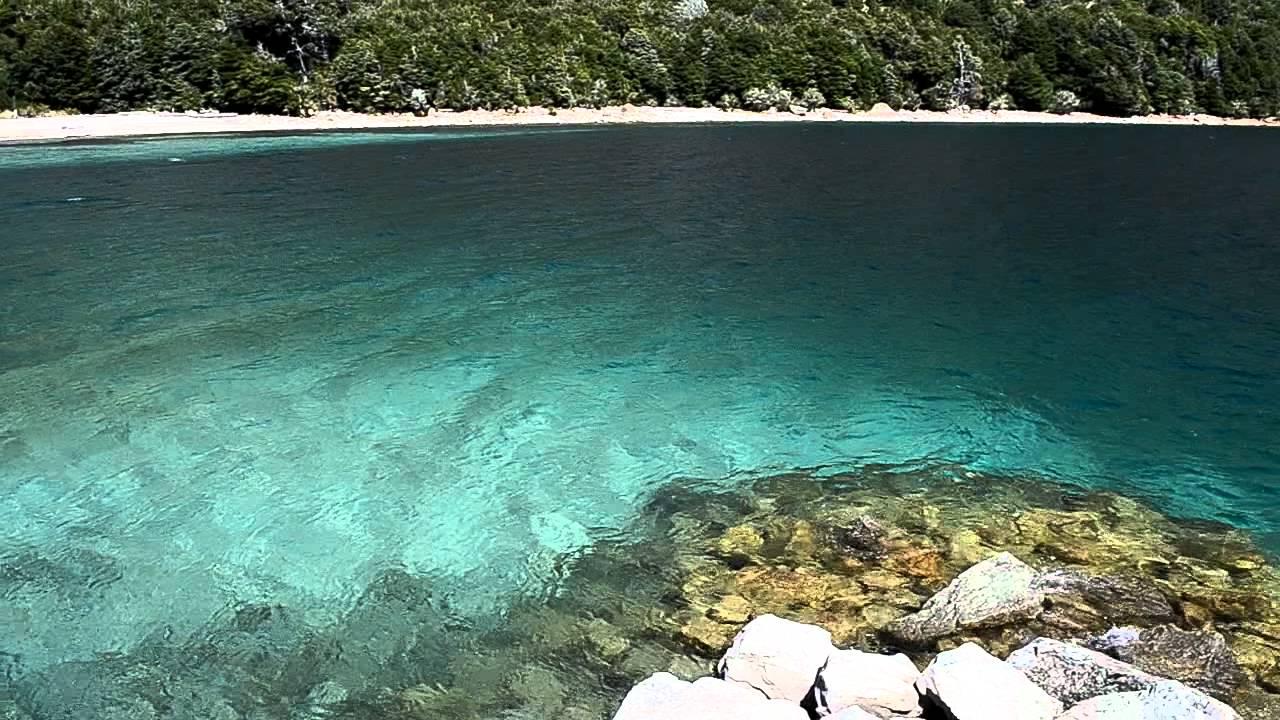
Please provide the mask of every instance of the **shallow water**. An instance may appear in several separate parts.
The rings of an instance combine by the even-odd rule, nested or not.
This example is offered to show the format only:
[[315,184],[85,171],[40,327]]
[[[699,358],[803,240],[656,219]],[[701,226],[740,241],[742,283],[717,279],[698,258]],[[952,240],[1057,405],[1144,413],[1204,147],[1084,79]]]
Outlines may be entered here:
[[622,529],[657,487],[681,477],[722,478],[725,485],[778,468],[951,461],[979,469],[1031,473],[1145,496],[1172,513],[1248,528],[1272,551],[1280,549],[1280,250],[1271,230],[1280,224],[1280,146],[1264,130],[1155,127],[756,126],[632,128],[524,133],[372,133],[260,138],[182,138],[74,146],[0,146],[0,518],[0,621],[19,674],[102,652],[127,652],[154,632],[187,634],[230,606],[279,602],[317,626],[336,619],[388,568],[428,577],[455,617],[493,623],[514,597],[553,586],[567,556]]

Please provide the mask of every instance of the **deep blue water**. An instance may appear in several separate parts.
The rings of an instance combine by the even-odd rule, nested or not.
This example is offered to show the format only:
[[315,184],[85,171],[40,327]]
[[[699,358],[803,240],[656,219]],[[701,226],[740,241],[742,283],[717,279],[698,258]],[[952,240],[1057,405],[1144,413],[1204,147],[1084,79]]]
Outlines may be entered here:
[[1132,127],[783,126],[630,128],[526,133],[373,134],[154,140],[86,145],[0,147],[0,484],[0,650],[20,655],[26,671],[104,651],[124,652],[157,628],[189,631],[229,604],[264,601],[301,609],[315,623],[338,615],[380,570],[395,566],[437,578],[460,614],[496,614],[509,597],[553,583],[559,559],[622,527],[655,487],[676,477],[737,478],[781,468],[924,460],[1033,474],[1145,496],[1172,513],[1245,527],[1273,552],[1280,544],[1280,136],[1266,130]]

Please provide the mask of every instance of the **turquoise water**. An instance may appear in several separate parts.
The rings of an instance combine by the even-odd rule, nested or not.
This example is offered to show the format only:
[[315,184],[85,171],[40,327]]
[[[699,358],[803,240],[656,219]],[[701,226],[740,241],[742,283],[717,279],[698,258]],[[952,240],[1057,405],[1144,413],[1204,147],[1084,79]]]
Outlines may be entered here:
[[689,476],[726,484],[787,467],[950,462],[1138,493],[1176,514],[1247,527],[1272,551],[1280,547],[1280,242],[1280,142],[1255,129],[836,126],[633,128],[523,133],[366,133],[254,138],[184,138],[80,145],[0,147],[0,591],[0,645],[16,678],[62,663],[135,650],[145,638],[186,636],[230,606],[280,603],[315,627],[334,622],[388,568],[428,578],[454,618],[490,623],[512,600],[554,587],[565,561],[596,539],[617,535],[657,487]]

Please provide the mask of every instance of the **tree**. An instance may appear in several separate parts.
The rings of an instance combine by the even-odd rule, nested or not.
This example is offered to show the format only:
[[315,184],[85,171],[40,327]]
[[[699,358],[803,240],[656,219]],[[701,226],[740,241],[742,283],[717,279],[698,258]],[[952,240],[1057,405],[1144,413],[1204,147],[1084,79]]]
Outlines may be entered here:
[[1035,111],[1049,110],[1053,106],[1054,87],[1042,71],[1034,56],[1025,55],[1017,59],[1010,68],[1007,83],[1008,92],[1019,109]]

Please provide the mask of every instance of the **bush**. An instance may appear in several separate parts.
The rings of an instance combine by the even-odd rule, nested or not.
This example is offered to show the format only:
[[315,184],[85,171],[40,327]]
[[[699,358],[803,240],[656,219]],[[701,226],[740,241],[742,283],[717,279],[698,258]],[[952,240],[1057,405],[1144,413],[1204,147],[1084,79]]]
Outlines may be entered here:
[[1068,114],[1077,111],[1080,106],[1080,101],[1076,94],[1068,90],[1058,90],[1053,94],[1052,103],[1048,110],[1056,114]]
[[775,83],[771,83],[765,88],[752,87],[743,93],[742,106],[748,110],[759,112],[775,109],[784,111],[788,109],[792,103],[792,96],[790,92],[782,88]]
[[811,111],[815,110],[826,105],[826,99],[820,91],[814,87],[809,87],[803,94],[801,98],[801,104],[806,108]]
[[715,104],[716,107],[722,110],[727,111],[735,110],[741,108],[741,103],[736,95],[726,93],[720,97]]

